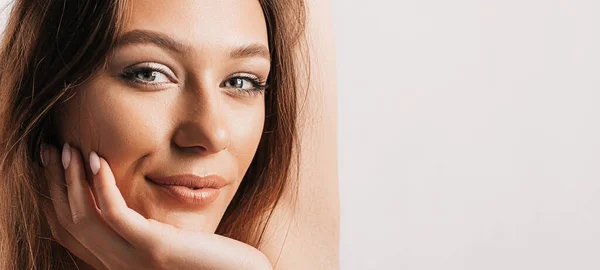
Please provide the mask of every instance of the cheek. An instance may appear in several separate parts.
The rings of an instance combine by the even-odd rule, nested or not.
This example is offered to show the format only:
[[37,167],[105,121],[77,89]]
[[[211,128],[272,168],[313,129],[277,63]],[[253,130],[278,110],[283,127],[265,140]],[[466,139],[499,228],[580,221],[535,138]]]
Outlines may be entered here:
[[[202,156],[189,155],[172,146],[173,136],[181,125],[195,116],[189,114],[195,104],[188,102],[178,91],[148,92],[137,92],[115,86],[103,86],[96,83],[85,86],[74,98],[67,102],[62,110],[59,126],[61,139],[80,149],[86,161],[90,151],[96,151],[109,162],[120,191],[130,207],[146,217],[173,224],[194,224],[189,227],[201,224],[217,227],[219,221],[233,197],[255,154],[263,133],[265,117],[264,100],[260,97],[250,100],[237,100],[223,96],[216,102],[223,102],[218,107],[228,133],[230,142],[227,150]],[[231,186],[223,191],[223,198],[211,208],[198,212],[180,211],[156,194],[141,176],[145,173],[154,169],[177,168],[183,164],[211,164],[211,169],[231,178]],[[192,168],[187,165],[186,170]]]
[[[103,157],[108,160],[117,179],[122,179],[133,173],[133,164],[142,157],[160,150],[169,145],[171,132],[176,124],[172,119],[176,119],[176,98],[166,93],[133,93],[124,89],[117,89],[91,84],[68,102],[63,110],[60,125],[61,139],[69,142],[81,149],[85,159],[90,151],[96,151]],[[236,161],[227,164],[233,166],[230,171],[236,171],[238,175],[237,179],[241,180],[252,160],[262,136],[265,118],[264,107],[264,100],[258,97],[255,101],[245,104],[241,104],[231,100],[223,100],[227,105],[223,106],[230,138],[229,153]]]
[[158,106],[157,102],[147,97],[123,94],[118,91],[110,90],[92,85],[84,89],[72,100],[66,105],[61,122],[61,136],[63,140],[71,142],[81,149],[85,159],[90,151],[96,151],[103,157],[108,160],[117,179],[124,176],[131,163],[153,150],[164,139],[164,134],[168,134],[169,125],[166,111],[160,111],[165,106]]
[[254,106],[252,110],[247,109],[233,115],[233,120],[230,125],[231,143],[229,150],[236,158],[238,166],[237,170],[239,175],[238,179],[241,180],[249,166],[255,154],[261,138],[262,137],[265,118],[264,109],[264,101],[261,101],[259,105]]

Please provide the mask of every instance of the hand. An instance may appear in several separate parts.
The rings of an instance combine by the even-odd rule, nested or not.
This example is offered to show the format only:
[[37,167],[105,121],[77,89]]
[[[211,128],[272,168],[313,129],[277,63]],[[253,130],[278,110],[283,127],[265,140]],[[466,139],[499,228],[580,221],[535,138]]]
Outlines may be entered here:
[[62,161],[57,148],[46,144],[42,153],[52,201],[45,204],[44,210],[54,238],[76,256],[96,269],[273,269],[269,261],[260,251],[244,243],[225,237],[214,234],[180,230],[171,225],[148,219],[128,207],[116,185],[114,177],[108,163],[94,152],[90,153],[90,167],[93,173],[93,193],[86,179],[82,157],[77,150],[66,144],[63,150]]

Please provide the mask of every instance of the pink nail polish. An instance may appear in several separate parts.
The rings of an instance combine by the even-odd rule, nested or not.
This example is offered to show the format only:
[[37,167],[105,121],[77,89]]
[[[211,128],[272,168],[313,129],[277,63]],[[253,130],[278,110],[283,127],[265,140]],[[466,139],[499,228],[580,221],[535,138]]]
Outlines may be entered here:
[[92,151],[89,156],[90,166],[91,169],[93,174],[96,175],[98,172],[100,168],[100,161],[98,155],[97,156],[96,152]]
[[69,167],[71,159],[71,151],[70,147],[68,143],[65,143],[63,147],[62,156],[62,163],[65,170]]

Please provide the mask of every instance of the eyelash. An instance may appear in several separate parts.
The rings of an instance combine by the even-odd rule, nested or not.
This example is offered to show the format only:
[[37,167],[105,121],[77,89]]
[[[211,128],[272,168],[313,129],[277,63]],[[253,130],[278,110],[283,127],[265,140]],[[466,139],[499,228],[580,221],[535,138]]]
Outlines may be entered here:
[[[172,81],[177,81],[168,73],[171,73],[164,69],[159,67],[143,66],[139,66],[135,67],[131,67],[124,70],[119,76],[123,79],[129,82],[140,84],[160,90],[162,85],[166,83],[152,83],[136,78],[136,75],[142,72],[159,72]],[[233,88],[237,91],[244,95],[249,96],[260,94],[264,94],[264,93],[268,87],[265,80],[263,80],[256,76],[246,73],[239,73],[231,75],[227,78],[221,83],[220,87],[227,82],[233,79],[241,79],[249,81],[254,89]]]
[[226,79],[225,79],[223,83],[227,82],[233,79],[243,79],[248,80],[251,84],[253,88],[254,89],[250,89],[236,88],[235,89],[241,93],[247,95],[251,95],[262,94],[267,90],[268,86],[265,81],[254,75],[249,74],[245,73],[239,73],[231,76]]
[[143,85],[146,87],[150,87],[156,90],[160,90],[165,83],[164,82],[160,83],[153,83],[142,80],[136,77],[136,75],[142,72],[158,72],[162,74],[166,77],[171,81],[177,81],[170,75],[167,74],[171,73],[159,66],[155,66],[150,64],[147,64],[143,66],[135,66],[127,68],[118,76],[128,82]]

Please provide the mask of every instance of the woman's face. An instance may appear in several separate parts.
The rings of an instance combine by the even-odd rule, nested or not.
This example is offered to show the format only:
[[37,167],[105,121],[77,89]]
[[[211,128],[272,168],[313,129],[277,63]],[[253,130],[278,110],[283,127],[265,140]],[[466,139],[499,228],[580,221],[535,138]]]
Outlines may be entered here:
[[[59,110],[59,133],[61,139],[80,149],[86,162],[91,151],[95,151],[109,163],[128,206],[146,217],[189,230],[214,232],[253,158],[262,134],[265,115],[262,90],[270,69],[267,29],[260,4],[254,0],[181,0],[175,1],[133,0],[131,16],[107,66],[77,90],[77,94]],[[207,188],[194,190],[202,179],[224,184],[216,193]],[[192,181],[168,187],[167,181]]]

